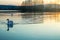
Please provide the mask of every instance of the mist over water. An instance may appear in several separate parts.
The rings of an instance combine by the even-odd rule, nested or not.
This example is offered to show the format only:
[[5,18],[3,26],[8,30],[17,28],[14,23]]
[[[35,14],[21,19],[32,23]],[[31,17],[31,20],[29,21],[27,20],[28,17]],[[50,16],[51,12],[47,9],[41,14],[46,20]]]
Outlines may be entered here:
[[[60,39],[60,25],[59,27],[60,23],[60,12],[51,12],[37,13],[20,13],[19,12],[15,13],[11,14],[13,13],[0,13],[0,40],[46,40],[44,39],[49,40],[55,40]],[[7,22],[6,19],[9,19],[14,21],[14,23],[20,23],[16,25],[15,24],[13,28],[10,28],[10,31],[5,30],[7,29],[7,25],[3,23],[6,23]]]

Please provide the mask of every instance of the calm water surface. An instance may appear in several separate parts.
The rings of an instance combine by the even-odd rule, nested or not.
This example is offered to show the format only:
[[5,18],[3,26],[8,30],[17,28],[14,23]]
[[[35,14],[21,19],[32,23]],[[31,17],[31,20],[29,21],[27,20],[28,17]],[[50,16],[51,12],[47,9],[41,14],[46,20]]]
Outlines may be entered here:
[[[42,13],[14,13],[12,16],[10,12],[10,14],[6,13],[0,13],[0,40],[46,40],[44,39],[49,40],[55,40],[60,39],[60,12],[46,12]],[[7,22],[6,19],[9,19],[14,21],[14,23],[20,23],[16,25],[15,24],[13,28],[10,28],[10,31],[6,31],[7,27],[7,25],[3,23],[6,23]]]

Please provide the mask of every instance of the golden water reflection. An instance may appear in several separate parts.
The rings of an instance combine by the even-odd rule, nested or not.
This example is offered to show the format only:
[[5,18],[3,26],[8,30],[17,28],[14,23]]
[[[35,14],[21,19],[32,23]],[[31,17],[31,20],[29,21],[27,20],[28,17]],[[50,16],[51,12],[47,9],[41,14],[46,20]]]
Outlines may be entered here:
[[33,12],[33,14],[29,13],[31,14],[18,13],[13,14],[13,16],[11,16],[11,14],[4,13],[0,13],[0,20],[5,20],[6,22],[6,19],[9,19],[14,21],[18,23],[18,22],[21,23],[19,22],[24,23],[53,23],[54,21],[54,23],[58,22],[56,23],[60,22],[60,12],[44,12],[43,15],[38,14],[40,13],[37,14],[36,12],[35,16]]
[[45,13],[43,14],[45,14],[44,17],[45,22],[48,22],[46,21],[51,22],[56,22],[54,23],[59,22],[60,22],[60,12],[49,12],[51,13],[47,12]]

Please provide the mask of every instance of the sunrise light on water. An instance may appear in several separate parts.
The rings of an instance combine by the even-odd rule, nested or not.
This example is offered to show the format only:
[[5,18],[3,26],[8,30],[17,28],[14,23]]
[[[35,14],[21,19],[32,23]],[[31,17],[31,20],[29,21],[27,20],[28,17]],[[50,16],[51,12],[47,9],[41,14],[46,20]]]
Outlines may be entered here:
[[[7,14],[1,13],[0,16],[0,21],[3,17],[3,20],[5,20],[9,18],[9,19],[17,21],[15,20],[23,20],[24,15],[27,19],[27,21],[30,17],[31,19],[32,17],[31,22],[34,18],[37,22],[39,19],[39,22],[41,18],[40,17],[41,15],[38,15],[34,16],[33,14],[29,14],[30,16],[29,18],[27,14],[26,15],[22,13],[17,13],[13,14],[13,16],[10,15],[12,14]],[[60,22],[60,12],[44,12],[44,16],[43,14],[42,16],[43,20],[42,18],[43,22],[42,24],[45,23],[52,23],[50,22],[54,23],[52,22],[56,23]],[[23,16],[22,17],[22,15],[23,15]]]

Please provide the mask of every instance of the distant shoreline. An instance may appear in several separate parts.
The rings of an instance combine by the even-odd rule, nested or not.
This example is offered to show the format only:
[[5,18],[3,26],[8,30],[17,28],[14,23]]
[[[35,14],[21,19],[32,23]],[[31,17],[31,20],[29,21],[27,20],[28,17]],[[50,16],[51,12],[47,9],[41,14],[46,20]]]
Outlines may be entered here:
[[0,10],[0,13],[9,13],[20,12],[18,10]]

